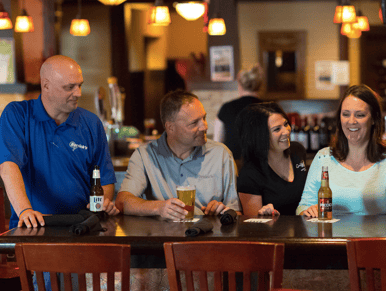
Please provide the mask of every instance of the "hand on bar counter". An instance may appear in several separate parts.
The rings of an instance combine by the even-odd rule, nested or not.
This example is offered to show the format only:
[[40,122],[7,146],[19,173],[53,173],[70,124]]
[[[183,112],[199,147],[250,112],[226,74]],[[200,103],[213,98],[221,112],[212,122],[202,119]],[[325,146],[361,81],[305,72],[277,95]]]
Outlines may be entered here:
[[25,224],[27,228],[35,227],[35,228],[39,226],[43,226],[45,225],[43,217],[43,214],[37,211],[35,211],[31,208],[24,211],[23,210],[21,214],[19,217],[18,227],[22,227],[24,223]]

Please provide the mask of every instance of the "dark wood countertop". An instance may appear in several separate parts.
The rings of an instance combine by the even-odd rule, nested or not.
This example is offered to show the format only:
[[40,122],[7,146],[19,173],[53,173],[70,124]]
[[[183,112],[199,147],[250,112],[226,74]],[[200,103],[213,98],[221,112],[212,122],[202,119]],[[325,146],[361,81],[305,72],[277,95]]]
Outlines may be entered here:
[[347,215],[333,217],[341,220],[332,224],[328,223],[319,223],[309,222],[306,218],[299,216],[279,216],[266,223],[248,223],[244,221],[251,217],[239,216],[237,222],[231,225],[222,226],[218,217],[209,217],[214,226],[213,231],[196,237],[189,237],[185,236],[186,229],[191,226],[192,222],[172,222],[158,219],[154,217],[140,217],[119,215],[103,222],[102,226],[107,228],[107,232],[77,236],[70,233],[68,227],[42,227],[35,229],[15,228],[0,235],[0,252],[12,252],[15,242],[42,242],[117,243],[131,244],[133,256],[155,256],[162,262],[157,266],[164,266],[163,255],[163,243],[171,241],[254,241],[277,242],[285,243],[285,269],[347,269],[346,242],[349,238],[367,237],[386,237],[386,219],[386,215],[370,216]]

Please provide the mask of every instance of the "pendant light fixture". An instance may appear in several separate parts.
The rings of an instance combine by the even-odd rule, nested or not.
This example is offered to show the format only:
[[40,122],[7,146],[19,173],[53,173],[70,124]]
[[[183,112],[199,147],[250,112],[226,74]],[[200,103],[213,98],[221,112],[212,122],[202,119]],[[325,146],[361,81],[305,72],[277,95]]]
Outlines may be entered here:
[[17,16],[15,24],[15,32],[25,33],[26,32],[32,32],[34,31],[34,27],[32,17],[28,15],[25,8],[25,4],[24,0],[22,0],[22,5],[21,14],[18,16]]
[[163,0],[156,0],[154,6],[150,8],[148,19],[148,24],[156,26],[166,26],[170,24],[171,22],[168,6],[164,6]]
[[75,19],[72,20],[70,29],[70,33],[75,36],[87,36],[90,32],[90,27],[89,23],[87,19],[81,19],[81,0],[78,0],[78,13]]
[[216,2],[214,17],[209,20],[208,29],[208,34],[213,36],[224,35],[225,35],[226,31],[226,27],[224,19],[219,16],[218,9],[218,5],[220,0],[215,0]]
[[362,14],[361,10],[359,10],[357,14],[357,22],[353,23],[354,27],[362,31],[368,31],[370,30],[369,21],[368,23],[368,18]]
[[185,19],[189,21],[193,21],[198,19],[199,18],[204,14],[205,10],[205,6],[203,3],[195,2],[189,2],[185,3],[179,3],[175,4],[175,8],[178,14],[182,16]]
[[335,12],[334,19],[334,23],[351,23],[356,22],[356,15],[355,8],[353,5],[349,5],[348,3],[345,5],[340,5],[336,7]]
[[5,10],[3,5],[1,1],[0,2],[0,30],[12,29],[13,27],[11,20],[9,17],[9,15]]
[[97,0],[100,2],[104,4],[105,5],[114,6],[119,5],[127,0]]

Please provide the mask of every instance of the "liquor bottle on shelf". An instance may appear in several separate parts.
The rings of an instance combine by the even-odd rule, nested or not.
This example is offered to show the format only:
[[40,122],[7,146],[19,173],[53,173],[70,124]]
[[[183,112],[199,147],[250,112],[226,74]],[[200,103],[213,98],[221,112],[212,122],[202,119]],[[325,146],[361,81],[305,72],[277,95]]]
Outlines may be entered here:
[[319,138],[320,148],[323,148],[328,146],[329,142],[329,135],[327,126],[325,118],[322,118],[320,125],[319,134]]
[[332,218],[332,192],[329,186],[329,182],[328,167],[326,166],[322,166],[321,185],[321,186],[318,192],[318,219],[321,220],[331,220]]
[[293,114],[292,114],[290,118],[291,125],[291,129],[290,140],[293,141],[298,141],[299,126],[298,128],[297,123],[297,115]]
[[103,207],[104,199],[104,191],[101,185],[100,180],[100,171],[99,166],[95,165],[92,176],[92,186],[90,192],[90,211],[97,213],[101,212]]
[[310,152],[316,153],[320,148],[320,142],[319,138],[320,136],[320,131],[317,119],[317,116],[313,116],[313,122],[312,126],[310,130]]
[[307,120],[307,116],[303,116],[305,117],[301,118],[301,126],[299,130],[298,137],[298,141],[303,145],[307,152],[309,151],[309,133],[310,127],[308,124]]

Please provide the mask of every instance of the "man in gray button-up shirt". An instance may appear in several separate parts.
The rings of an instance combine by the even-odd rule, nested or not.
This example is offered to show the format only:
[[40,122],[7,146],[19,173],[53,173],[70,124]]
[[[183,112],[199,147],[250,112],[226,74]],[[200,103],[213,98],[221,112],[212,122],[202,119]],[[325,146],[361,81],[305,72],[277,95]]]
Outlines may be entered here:
[[[235,166],[233,157],[230,151],[225,145],[207,139],[206,134],[207,128],[206,113],[204,107],[195,95],[179,90],[168,94],[161,100],[161,117],[165,130],[162,136],[157,140],[138,148],[133,154],[130,159],[127,171],[116,200],[116,207],[125,214],[144,216],[158,215],[164,218],[173,219],[184,219],[188,212],[182,208],[186,205],[177,198],[176,185],[194,185],[196,190],[195,215],[201,215],[205,214],[216,215],[228,207],[240,212],[240,205],[236,191]],[[151,186],[151,191],[144,191]]]

